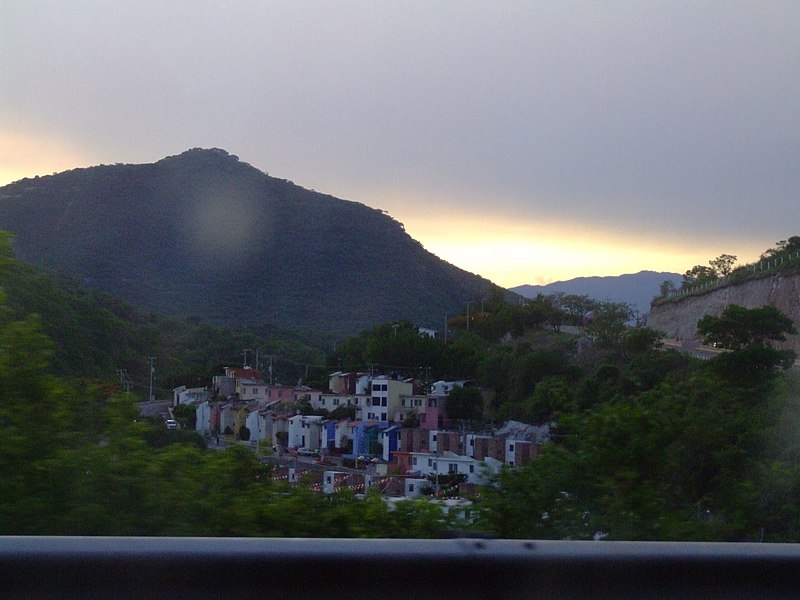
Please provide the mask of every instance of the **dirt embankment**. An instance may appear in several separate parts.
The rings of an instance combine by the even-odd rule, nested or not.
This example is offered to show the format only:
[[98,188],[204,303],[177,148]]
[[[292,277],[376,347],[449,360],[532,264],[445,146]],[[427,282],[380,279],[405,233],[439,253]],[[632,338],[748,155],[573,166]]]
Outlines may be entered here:
[[[688,340],[697,338],[696,326],[699,319],[706,315],[718,316],[730,303],[749,308],[755,308],[767,305],[776,307],[792,319],[796,327],[800,330],[800,274],[783,275],[777,274],[771,277],[748,281],[711,291],[705,294],[685,297],[679,300],[652,306],[647,321],[647,326],[666,333],[667,337],[678,338]],[[782,346],[800,352],[800,335],[791,336]]]

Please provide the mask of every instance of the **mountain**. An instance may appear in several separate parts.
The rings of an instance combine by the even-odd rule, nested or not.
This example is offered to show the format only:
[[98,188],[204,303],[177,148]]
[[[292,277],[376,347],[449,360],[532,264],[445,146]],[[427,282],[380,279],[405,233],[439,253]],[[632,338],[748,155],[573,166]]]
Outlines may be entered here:
[[593,299],[602,301],[625,302],[643,314],[649,313],[650,303],[654,297],[658,296],[661,283],[668,280],[680,288],[682,276],[676,273],[662,272],[642,271],[635,274],[628,274],[617,276],[593,277],[582,277],[564,281],[554,282],[543,286],[535,285],[521,285],[510,290],[528,298],[534,298],[538,294],[546,295],[559,293],[588,296]]
[[118,164],[76,169],[49,176],[23,179],[0,188],[0,229],[14,231],[14,252],[21,260],[65,274],[90,287],[106,291],[157,313],[180,316],[196,316],[224,325],[264,324],[310,330],[352,332],[383,322],[404,318],[425,326],[438,326],[446,315],[463,311],[466,302],[488,297],[498,286],[441,260],[408,235],[401,224],[382,211],[299,187],[291,182],[271,177],[220,149],[194,149],[150,164],[132,165]]

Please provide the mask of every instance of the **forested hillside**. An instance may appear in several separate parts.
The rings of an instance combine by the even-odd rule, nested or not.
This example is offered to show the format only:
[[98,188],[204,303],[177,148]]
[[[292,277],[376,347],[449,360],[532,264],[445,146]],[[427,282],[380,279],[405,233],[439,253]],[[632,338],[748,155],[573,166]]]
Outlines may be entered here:
[[[223,328],[195,319],[169,318],[139,310],[108,293],[89,290],[67,277],[44,272],[13,258],[8,234],[0,233],[0,289],[4,294],[10,318],[19,320],[33,314],[53,345],[49,362],[52,373],[63,377],[117,380],[117,370],[125,369],[136,385],[134,392],[145,399],[144,383],[148,381],[147,356],[156,356],[156,397],[168,397],[173,387],[183,384],[207,385],[211,376],[221,373],[221,367],[240,365],[244,358],[241,350],[261,348],[263,354],[276,355],[275,372],[278,381],[293,384],[308,372],[307,365],[321,365],[325,355],[324,349],[332,343],[331,338],[272,327]],[[324,379],[324,372],[311,368],[310,375]]]
[[446,315],[463,309],[466,302],[487,297],[495,286],[485,279],[456,268],[431,254],[405,232],[402,225],[381,211],[302,188],[290,182],[270,177],[222,150],[193,150],[149,164],[101,166],[19,181],[0,188],[0,228],[15,232],[15,247],[19,258],[69,275],[91,288],[103,290],[158,313],[183,317],[193,316],[224,325],[273,325],[319,331],[354,332],[385,321],[407,319],[424,326],[438,326]]

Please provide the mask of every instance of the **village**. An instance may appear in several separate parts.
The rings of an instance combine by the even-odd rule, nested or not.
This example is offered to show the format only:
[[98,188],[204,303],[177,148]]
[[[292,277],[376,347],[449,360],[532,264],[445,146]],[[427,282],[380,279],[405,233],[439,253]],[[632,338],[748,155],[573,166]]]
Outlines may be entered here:
[[358,372],[334,372],[329,375],[328,389],[322,392],[303,385],[291,386],[270,384],[257,367],[226,367],[224,375],[215,376],[210,388],[175,387],[169,413],[195,408],[195,429],[214,450],[232,444],[246,444],[273,466],[273,477],[295,483],[302,481],[318,492],[329,494],[349,489],[359,494],[374,488],[391,503],[424,495],[468,515],[469,498],[504,467],[516,468],[537,457],[540,445],[548,439],[550,428],[511,421],[477,430],[468,421],[451,419],[447,409],[448,396],[455,388],[473,385],[471,381],[437,381],[427,385],[420,380]]

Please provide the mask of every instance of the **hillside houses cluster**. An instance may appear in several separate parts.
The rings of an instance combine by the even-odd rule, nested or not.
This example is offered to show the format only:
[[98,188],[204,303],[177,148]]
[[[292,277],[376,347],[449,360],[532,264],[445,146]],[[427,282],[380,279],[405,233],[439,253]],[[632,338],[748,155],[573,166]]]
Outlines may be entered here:
[[196,406],[196,431],[206,437],[225,435],[275,449],[279,456],[285,452],[318,455],[325,464],[347,461],[357,467],[368,464],[379,474],[395,474],[407,478],[414,494],[414,478],[426,481],[439,476],[457,476],[461,482],[469,484],[483,483],[489,473],[497,473],[502,466],[517,467],[537,456],[539,446],[547,439],[548,429],[512,422],[490,431],[470,431],[461,423],[450,420],[447,410],[447,396],[457,386],[470,385],[468,381],[439,381],[427,386],[416,380],[357,372],[335,372],[330,375],[328,389],[323,391],[303,386],[269,385],[258,369],[246,368],[226,368],[225,375],[214,377],[211,390],[180,387],[174,390],[173,405],[186,404]]

